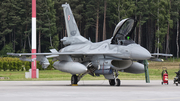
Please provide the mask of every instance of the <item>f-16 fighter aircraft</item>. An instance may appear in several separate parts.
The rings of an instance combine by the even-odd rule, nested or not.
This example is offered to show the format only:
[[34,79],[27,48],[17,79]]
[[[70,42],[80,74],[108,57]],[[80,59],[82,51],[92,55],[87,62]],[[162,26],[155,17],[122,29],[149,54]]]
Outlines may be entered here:
[[71,80],[71,84],[77,84],[80,80],[81,78],[87,74],[89,74],[93,76],[97,76],[102,75],[107,79],[109,80],[109,83],[112,87],[113,85],[120,86],[121,83],[119,78],[118,80],[118,75],[119,75],[118,71],[120,71],[137,74],[138,73],[144,73],[144,65],[136,61],[142,60],[146,60],[152,57],[148,50],[137,44],[127,36],[131,36],[136,25],[136,21],[132,19],[128,18],[124,19],[118,23],[114,30],[113,37],[110,39],[105,40],[101,42],[93,43],[82,36],[81,36],[70,7],[68,3],[62,5],[64,13],[65,20],[67,32],[68,37],[65,37],[61,40],[65,46],[65,47],[58,51],[54,49],[50,49],[51,53],[6,53],[9,55],[17,56],[21,56],[20,59],[24,61],[30,60],[25,57],[29,55],[37,55],[37,56],[36,60],[39,61],[43,68],[47,68],[50,63],[49,62],[47,58],[53,58],[54,62],[53,66],[58,70],[72,74]]

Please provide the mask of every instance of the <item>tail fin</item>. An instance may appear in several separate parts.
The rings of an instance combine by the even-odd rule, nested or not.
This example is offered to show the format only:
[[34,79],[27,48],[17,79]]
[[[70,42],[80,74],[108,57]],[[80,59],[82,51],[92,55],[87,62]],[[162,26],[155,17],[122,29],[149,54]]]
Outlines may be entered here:
[[70,4],[65,3],[67,4],[64,4],[62,5],[64,13],[65,20],[66,26],[68,37],[75,36],[79,36],[80,34],[80,33],[75,20],[73,14],[69,5]]
[[69,5],[70,4],[65,3],[67,4],[64,4],[62,5],[64,13],[66,28],[68,36],[69,37],[65,37],[62,39],[60,40],[62,41],[64,45],[75,44],[76,44],[82,43],[89,42],[87,39],[81,36],[75,20],[73,14]]

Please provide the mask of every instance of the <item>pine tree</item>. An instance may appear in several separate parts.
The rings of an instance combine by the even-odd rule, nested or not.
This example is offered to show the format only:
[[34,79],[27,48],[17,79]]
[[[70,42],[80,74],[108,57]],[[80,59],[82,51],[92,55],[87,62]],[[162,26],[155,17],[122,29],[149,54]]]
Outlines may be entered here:
[[148,18],[146,16],[148,15],[148,11],[149,5],[147,1],[148,0],[137,0],[136,5],[137,7],[136,14],[138,17],[138,28],[139,26],[138,35],[138,44],[142,45],[141,44],[141,41],[142,37],[141,39],[142,34],[141,36],[142,32],[142,25],[146,22]]
[[107,2],[108,1],[104,0],[104,16],[103,29],[103,40],[107,39],[106,38],[106,14],[107,6]]
[[176,52],[177,50],[176,55],[178,59],[179,57],[179,17],[180,5],[179,7],[180,3],[180,0],[171,0],[172,6],[171,5],[172,9],[171,14],[174,24],[176,27],[175,26],[176,30]]

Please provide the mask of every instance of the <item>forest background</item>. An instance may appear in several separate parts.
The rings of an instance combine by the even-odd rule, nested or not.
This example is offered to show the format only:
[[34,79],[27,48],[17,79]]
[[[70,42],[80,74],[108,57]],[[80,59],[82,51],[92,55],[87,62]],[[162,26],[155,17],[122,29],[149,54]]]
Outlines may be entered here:
[[[180,0],[36,0],[36,9],[37,13],[36,17],[37,25],[37,52],[49,52],[49,48],[54,48],[58,50],[64,47],[61,41],[59,40],[66,36],[66,31],[63,10],[61,5],[65,3],[69,3],[77,23],[81,35],[89,39],[93,42],[98,42],[112,37],[113,32],[116,25],[120,21],[125,18],[129,18],[130,17],[136,19],[138,22],[133,35],[131,37],[134,41],[147,49],[152,53],[158,52],[163,53],[171,53],[175,57],[179,58],[179,45],[180,41],[179,30],[179,22]],[[7,56],[6,52],[31,52],[31,19],[32,13],[31,0],[1,0],[0,3],[0,57]]]

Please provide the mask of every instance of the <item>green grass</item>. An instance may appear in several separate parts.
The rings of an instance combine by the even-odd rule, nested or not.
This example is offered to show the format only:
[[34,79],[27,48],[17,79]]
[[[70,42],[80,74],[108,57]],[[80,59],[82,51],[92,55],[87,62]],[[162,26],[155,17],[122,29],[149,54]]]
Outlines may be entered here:
[[[39,78],[37,79],[26,79],[25,76],[25,71],[0,71],[0,77],[8,77],[11,79],[3,79],[6,81],[14,81],[19,80],[17,81],[22,81],[26,80],[24,81],[39,80],[43,80],[41,81],[46,80],[70,80],[71,78],[71,74],[69,73],[62,72],[58,70],[42,70],[40,71],[39,72]],[[81,79],[86,80],[103,80],[104,78],[103,76],[97,77],[93,77],[89,75],[87,75]]]
[[[39,72],[39,78],[37,79],[26,79],[25,76],[25,72],[23,71],[0,71],[0,77],[8,77],[11,79],[3,79],[6,81],[24,81],[39,80],[43,81],[44,80],[70,80],[71,78],[71,74],[62,72],[57,70],[43,70]],[[140,74],[131,74],[129,73],[119,72],[119,78],[122,80],[145,80],[145,75],[144,73]],[[150,80],[160,80],[161,78],[161,74],[162,70],[158,69],[149,69],[149,72]],[[86,80],[103,80],[105,79],[104,76],[100,75],[99,77],[93,77],[89,74],[85,76],[81,79]],[[178,69],[170,69],[169,71],[168,69],[169,79],[171,80],[176,76],[174,72],[178,71]]]
[[[71,78],[71,74],[63,72],[56,70],[40,70],[39,73],[39,78],[37,79],[26,79],[25,76],[25,71],[0,71],[0,77],[8,77],[11,79],[7,79],[1,80],[0,78],[0,81],[21,81],[42,80],[40,81],[47,80],[70,80]],[[163,62],[151,62],[150,60],[149,65],[149,74],[150,80],[161,80],[162,67],[166,67],[168,71],[169,79],[169,80],[173,80],[173,78],[177,75],[173,72],[177,72],[179,70],[179,66],[180,62],[179,61],[173,62],[169,61]],[[145,75],[144,73],[140,74],[133,74],[129,73],[119,72],[119,78],[122,80],[145,80]],[[105,79],[103,75],[101,75],[98,77],[92,77],[92,76],[88,74],[81,79],[84,80],[103,80]]]

